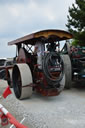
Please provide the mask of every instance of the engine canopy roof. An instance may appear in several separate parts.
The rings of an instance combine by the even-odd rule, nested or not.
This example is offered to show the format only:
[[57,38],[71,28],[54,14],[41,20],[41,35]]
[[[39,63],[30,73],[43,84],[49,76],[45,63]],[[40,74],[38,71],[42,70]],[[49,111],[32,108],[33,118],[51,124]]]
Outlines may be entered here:
[[33,33],[25,36],[17,39],[7,43],[9,44],[7,45],[17,45],[22,43],[27,44],[36,45],[34,44],[38,41],[42,41],[44,43],[50,43],[58,41],[66,40],[74,38],[72,37],[74,36],[70,33],[66,31],[62,30],[48,29],[50,30],[44,30]]

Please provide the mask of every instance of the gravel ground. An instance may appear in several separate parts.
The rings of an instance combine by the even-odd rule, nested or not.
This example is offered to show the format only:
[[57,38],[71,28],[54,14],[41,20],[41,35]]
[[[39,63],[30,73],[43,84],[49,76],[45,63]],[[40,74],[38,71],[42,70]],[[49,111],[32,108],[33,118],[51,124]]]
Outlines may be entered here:
[[[16,117],[16,119],[20,121],[24,116],[26,118],[24,122],[25,125],[29,126],[29,128],[84,128],[85,126],[85,88],[73,88],[69,90],[64,90],[59,96],[51,97],[44,97],[38,94],[34,93],[30,99],[22,100],[20,101],[15,98],[14,94],[9,95],[6,99],[0,99],[0,103],[4,105],[8,111]],[[7,85],[6,81],[0,81],[0,93],[1,95],[3,91]],[[8,128],[9,128],[9,126],[5,127]]]
[[[29,128],[33,128],[32,124],[31,126],[29,119],[28,121],[28,116],[27,118],[25,113],[27,112],[23,110],[25,110],[25,109],[18,101],[15,97],[14,94],[9,95],[5,100],[4,98],[0,98],[0,104],[1,104],[15,117],[19,122],[25,117],[26,117],[25,121],[22,123]],[[0,97],[7,86],[7,82],[3,80],[0,80]],[[9,128],[11,125],[10,124],[6,126],[3,126],[3,128]],[[1,124],[0,127],[1,128],[2,128]]]

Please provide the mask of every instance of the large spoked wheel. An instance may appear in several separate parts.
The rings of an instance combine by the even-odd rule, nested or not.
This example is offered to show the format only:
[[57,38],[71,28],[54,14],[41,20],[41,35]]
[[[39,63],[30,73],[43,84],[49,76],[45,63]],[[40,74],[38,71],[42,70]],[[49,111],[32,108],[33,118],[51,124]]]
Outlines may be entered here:
[[68,55],[62,55],[63,63],[64,61],[64,65],[65,79],[65,88],[70,89],[72,84],[72,68],[70,58]]
[[16,64],[13,68],[12,79],[13,77],[13,87],[16,98],[20,99],[29,98],[32,94],[32,87],[29,85],[32,84],[32,77],[30,69],[28,65],[26,64]]

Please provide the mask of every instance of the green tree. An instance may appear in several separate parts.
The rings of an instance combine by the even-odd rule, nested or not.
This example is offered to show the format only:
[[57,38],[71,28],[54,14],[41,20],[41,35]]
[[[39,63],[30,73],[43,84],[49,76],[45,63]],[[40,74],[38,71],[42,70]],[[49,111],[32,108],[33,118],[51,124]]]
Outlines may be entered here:
[[74,39],[73,41],[72,39],[71,45],[75,46],[79,45],[77,43],[77,40]]
[[66,25],[68,29],[68,31],[69,31],[73,34],[74,38],[75,39],[77,44],[80,45],[84,45],[85,47],[85,0],[75,0],[75,4],[72,4],[72,7],[69,7],[69,15],[67,16],[68,22]]

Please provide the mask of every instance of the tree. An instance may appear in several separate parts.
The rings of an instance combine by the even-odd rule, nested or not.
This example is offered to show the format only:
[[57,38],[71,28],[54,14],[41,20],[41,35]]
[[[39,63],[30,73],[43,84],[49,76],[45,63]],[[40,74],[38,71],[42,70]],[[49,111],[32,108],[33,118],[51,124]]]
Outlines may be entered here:
[[75,0],[75,4],[72,4],[72,7],[69,7],[69,15],[67,16],[68,22],[66,25],[68,29],[68,31],[72,33],[77,43],[77,44],[82,45],[84,45],[85,47],[85,0]]
[[79,45],[77,43],[77,40],[74,39],[73,41],[72,39],[71,45],[75,46]]

